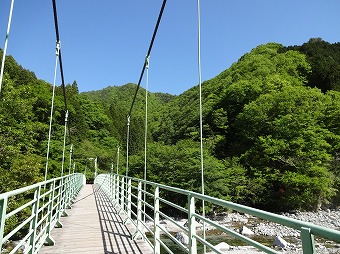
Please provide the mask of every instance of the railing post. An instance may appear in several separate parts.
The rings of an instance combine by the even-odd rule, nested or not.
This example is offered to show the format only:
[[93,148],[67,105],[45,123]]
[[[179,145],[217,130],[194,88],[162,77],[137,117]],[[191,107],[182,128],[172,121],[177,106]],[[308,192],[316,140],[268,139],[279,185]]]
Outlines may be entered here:
[[160,221],[159,210],[159,187],[157,186],[155,187],[154,196],[154,254],[160,254],[160,232],[159,225]]
[[70,197],[69,201],[70,207],[73,203],[73,202],[75,195],[75,187],[76,189],[75,178],[74,173],[73,173],[70,178],[71,178],[70,183],[70,187],[69,185],[70,191]]
[[67,176],[63,178],[62,187],[62,195],[61,197],[62,201],[61,199],[62,205],[62,216],[67,217],[68,215],[66,211],[67,205],[68,190],[67,186],[68,182],[68,178],[70,177]]
[[37,229],[36,225],[37,225],[39,205],[40,201],[41,185],[40,185],[35,189],[34,196],[35,202],[33,203],[32,208],[32,215],[35,215],[30,223],[30,229],[34,231],[32,233],[29,241],[31,248],[28,253],[31,254],[35,253],[35,244]]
[[302,242],[303,254],[314,254],[316,253],[314,241],[314,234],[313,236],[310,232],[310,228],[301,227],[300,235]]
[[138,238],[138,236],[142,234],[142,199],[142,182],[138,182],[138,187],[137,204],[137,222],[136,231],[132,238],[134,240]]
[[76,188],[77,186],[76,177],[74,173],[71,176],[71,183],[70,185],[71,191],[70,204],[72,205],[74,200],[76,196]]
[[127,218],[125,219],[124,224],[125,226],[129,221],[130,219],[131,221],[131,179],[127,179],[126,177],[127,182],[126,185],[126,200],[125,198],[126,203],[125,206]]
[[81,190],[82,184],[82,176],[83,175],[76,173],[74,177],[75,187],[74,191],[74,195],[73,199],[76,199],[77,195],[78,195],[80,190]]
[[72,208],[71,205],[71,198],[72,190],[71,192],[72,185],[71,187],[72,183],[72,181],[71,183],[72,179],[70,174],[67,179],[67,182],[66,186],[67,190],[66,194],[67,192],[66,205],[66,209],[70,209]]
[[116,175],[112,175],[113,179],[112,177],[112,204],[115,205],[116,199]]
[[126,207],[127,211],[127,215],[128,219],[131,219],[131,179],[128,179],[127,184],[127,209]]
[[104,178],[104,182],[103,186],[105,186],[104,188],[106,192],[107,196],[109,196],[110,198],[111,192],[110,179],[110,175],[107,175],[109,176]]
[[60,220],[61,220],[63,205],[62,207],[63,197],[63,179],[65,178],[61,178],[59,181],[58,192],[57,205],[56,218],[56,222],[55,227],[60,228],[64,227],[63,226]]
[[124,184],[124,182],[125,180],[123,176],[121,179],[121,188],[120,192],[121,190],[120,203],[120,210],[123,209],[124,211],[124,202],[125,204],[124,199],[125,201],[124,192],[124,187],[125,189]]
[[45,242],[46,240],[47,244],[51,246],[55,244],[55,242],[51,236],[51,231],[52,229],[51,224],[54,222],[52,221],[53,215],[53,208],[54,198],[55,184],[55,180],[54,180],[50,187],[49,201],[47,222],[48,224],[46,231],[47,231],[47,236]]
[[2,248],[3,240],[5,224],[6,211],[8,199],[6,196],[4,199],[0,200],[0,251]]
[[188,217],[189,241],[189,253],[192,254],[197,254],[197,244],[195,236],[196,236],[196,222],[194,214],[195,212],[195,201],[194,197],[190,194],[188,196],[188,208],[189,206],[188,213]]
[[110,182],[109,180],[110,188],[110,197],[112,201],[110,202],[113,203],[112,200],[113,202],[114,188],[114,177],[112,173],[110,175]]
[[115,181],[116,179],[116,184],[115,199],[115,204],[113,205],[119,205],[119,188],[120,184],[119,180],[119,176],[117,174]]

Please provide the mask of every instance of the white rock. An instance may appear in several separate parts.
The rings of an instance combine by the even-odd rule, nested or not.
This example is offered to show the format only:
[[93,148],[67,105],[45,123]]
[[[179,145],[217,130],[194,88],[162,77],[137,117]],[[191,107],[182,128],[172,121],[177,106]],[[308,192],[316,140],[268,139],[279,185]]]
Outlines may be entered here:
[[282,248],[285,249],[288,245],[288,243],[282,238],[280,236],[276,236],[275,240],[274,238],[273,246],[277,246]]
[[250,229],[245,226],[243,226],[241,227],[239,232],[243,235],[253,235],[254,233],[254,232],[250,230]]
[[177,240],[183,244],[187,245],[188,243],[189,245],[189,238],[186,234],[182,232],[177,232],[179,233],[176,233],[175,237]]
[[222,252],[231,250],[230,249],[230,245],[224,242],[222,242],[214,246],[217,250],[221,251]]

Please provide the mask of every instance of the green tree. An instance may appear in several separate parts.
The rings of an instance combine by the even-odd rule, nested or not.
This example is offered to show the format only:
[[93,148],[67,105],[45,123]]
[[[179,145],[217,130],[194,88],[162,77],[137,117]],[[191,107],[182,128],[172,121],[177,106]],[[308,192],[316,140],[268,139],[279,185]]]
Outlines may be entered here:
[[265,180],[266,189],[273,192],[264,191],[261,195],[265,198],[261,201],[269,208],[286,209],[316,209],[322,204],[328,202],[334,193],[332,188],[333,176],[329,169],[329,165],[332,158],[331,151],[331,146],[328,141],[333,134],[323,125],[326,107],[326,98],[319,90],[302,87],[287,87],[283,90],[261,95],[258,99],[247,105],[237,119],[236,126],[243,126],[239,133],[247,148],[241,158],[241,162],[250,169],[262,172],[260,176]]

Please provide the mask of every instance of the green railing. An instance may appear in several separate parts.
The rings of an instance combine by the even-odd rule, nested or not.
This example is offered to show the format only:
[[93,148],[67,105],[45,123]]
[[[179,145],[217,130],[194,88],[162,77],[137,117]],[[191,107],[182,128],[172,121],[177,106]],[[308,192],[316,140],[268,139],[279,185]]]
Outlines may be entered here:
[[[161,238],[161,234],[176,243],[185,253],[196,254],[198,243],[205,246],[211,251],[215,253],[223,253],[216,249],[210,242],[203,238],[201,232],[197,228],[204,222],[207,227],[217,229],[248,244],[266,253],[279,253],[277,250],[258,242],[208,218],[202,216],[196,212],[197,206],[204,200],[208,205],[244,213],[267,221],[276,223],[299,230],[304,254],[312,254],[316,253],[315,248],[314,236],[318,236],[322,238],[337,242],[340,242],[340,231],[327,228],[268,212],[219,199],[197,193],[134,178],[117,175],[105,174],[107,175],[99,175],[95,180],[95,184],[101,188],[111,200],[119,213],[124,213],[126,217],[125,223],[131,223],[135,226],[136,230],[134,238],[140,237],[149,243],[155,254],[159,254],[161,246],[168,253],[176,253]],[[161,222],[162,219],[166,219],[176,227],[187,235],[189,240],[189,244],[183,244],[174,237]],[[186,226],[182,225],[168,214],[159,208],[166,206],[172,210],[171,214],[186,214],[188,221]],[[179,202],[166,200],[170,196]]]
[[8,241],[14,239],[19,239],[19,243],[8,253],[15,253],[22,248],[24,253],[38,253],[43,244],[54,245],[54,241],[51,235],[51,230],[55,227],[62,227],[60,220],[61,216],[67,216],[66,209],[71,207],[72,201],[80,191],[84,181],[84,176],[81,174],[73,174],[53,179],[15,190],[6,193],[0,194],[0,238],[1,248],[2,250]]

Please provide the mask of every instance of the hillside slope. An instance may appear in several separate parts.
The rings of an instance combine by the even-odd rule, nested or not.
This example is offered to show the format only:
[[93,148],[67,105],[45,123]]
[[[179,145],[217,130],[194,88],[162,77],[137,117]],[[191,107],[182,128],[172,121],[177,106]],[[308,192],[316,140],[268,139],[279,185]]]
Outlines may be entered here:
[[[340,94],[337,87],[339,79],[338,71],[340,61],[328,61],[331,55],[336,60],[339,54],[338,44],[333,45],[319,40],[312,40],[302,46],[286,47],[274,42],[259,46],[243,56],[229,68],[214,78],[203,83],[204,176],[207,194],[217,197],[269,210],[316,209],[324,205],[338,205],[340,201],[339,191],[340,187]],[[1,192],[39,181],[43,178],[51,100],[52,86],[44,81],[37,79],[33,72],[24,69],[11,57],[7,57],[3,90],[0,96],[0,188]],[[111,171],[111,163],[116,164],[118,145],[120,149],[119,173],[125,173],[126,149],[126,120],[136,88],[135,84],[107,88],[97,91],[79,93],[77,82],[66,85],[69,113],[70,132],[73,146],[72,163],[68,162],[71,139],[67,139],[64,172],[86,172],[89,180],[93,175],[93,162],[88,158],[98,158],[99,173]],[[201,191],[199,128],[199,93],[197,85],[178,96],[159,93],[149,93],[149,106],[147,160],[147,179],[153,181],[195,191]],[[140,88],[131,117],[129,148],[130,163],[129,172],[131,176],[144,177],[145,90]],[[65,112],[61,88],[57,86],[53,118],[51,146],[49,157],[48,178],[61,175]],[[327,60],[334,72],[329,72]],[[316,80],[329,83],[320,84]]]

